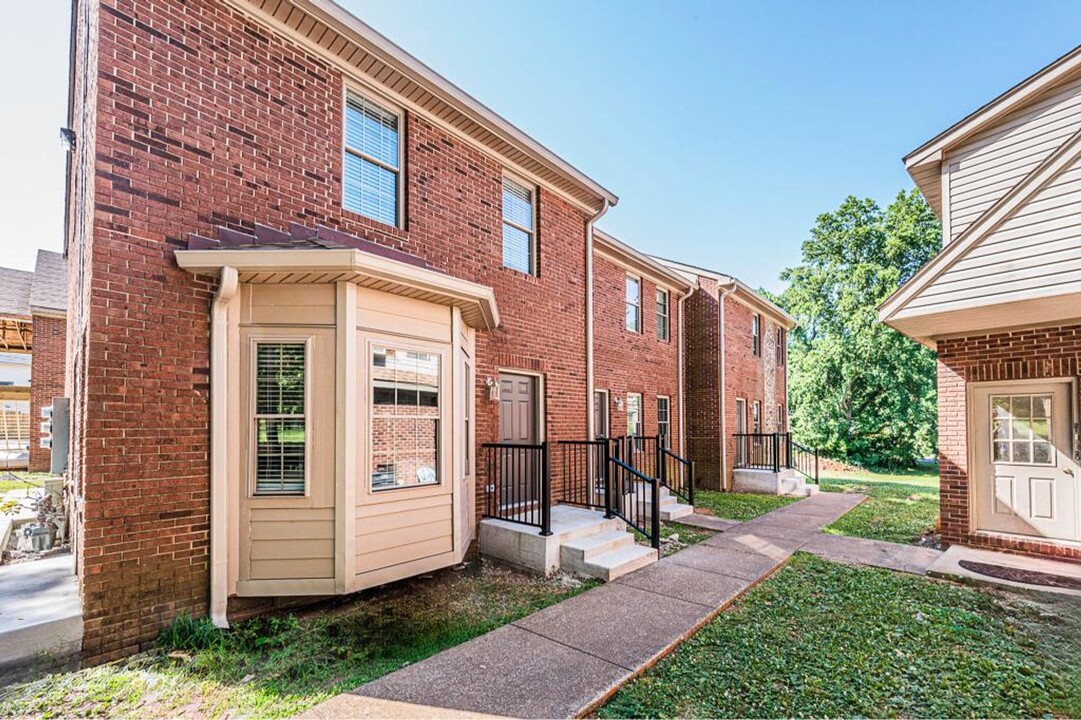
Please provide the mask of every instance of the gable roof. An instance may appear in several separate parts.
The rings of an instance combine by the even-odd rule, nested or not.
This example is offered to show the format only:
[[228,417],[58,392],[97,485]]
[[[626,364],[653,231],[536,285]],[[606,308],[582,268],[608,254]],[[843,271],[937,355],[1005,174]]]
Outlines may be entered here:
[[[929,345],[933,345],[933,323],[927,319],[937,314],[935,310],[926,308],[916,311],[910,310],[910,304],[923,293],[927,292],[943,274],[964,258],[986,238],[1016,214],[1042,190],[1081,159],[1081,130],[1079,130],[1020,182],[970,225],[952,242],[926,264],[907,282],[882,303],[879,309],[879,320]],[[960,325],[956,321],[948,324],[951,332],[968,331],[981,328]],[[987,322],[991,315],[986,313],[979,315],[979,322]],[[1045,308],[1045,320],[1053,319]],[[993,305],[992,300],[983,305]],[[947,313],[939,312],[944,318]]]
[[230,4],[259,21],[306,45],[315,47],[347,72],[367,80],[393,94],[403,106],[436,119],[445,127],[466,137],[525,173],[537,178],[593,211],[618,203],[617,196],[384,36],[331,0],[226,0]]
[[26,271],[8,268],[0,268],[0,316],[26,318],[30,316],[30,296],[33,279],[33,273]]
[[942,210],[942,193],[940,164],[945,152],[986,129],[1007,115],[1030,103],[1051,89],[1081,74],[1081,47],[1080,45],[976,110],[906,155],[903,160],[910,175],[929,203],[941,218]]
[[30,293],[28,301],[32,313],[66,314],[67,308],[68,284],[66,260],[62,254],[45,250],[38,250]]

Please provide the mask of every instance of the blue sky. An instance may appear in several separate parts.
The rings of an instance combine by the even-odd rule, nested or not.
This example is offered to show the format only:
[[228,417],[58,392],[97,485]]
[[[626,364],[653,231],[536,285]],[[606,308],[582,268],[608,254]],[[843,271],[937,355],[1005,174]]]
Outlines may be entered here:
[[[900,156],[1081,42],[1081,2],[693,2],[469,0],[341,0],[351,11],[620,196],[621,201],[601,225],[639,248],[736,274],[752,285],[779,290],[778,271],[799,261],[799,247],[818,213],[835,208],[847,194],[871,197],[884,204],[910,184]],[[0,211],[4,217],[0,265],[31,267],[34,247],[61,248],[63,159],[57,135],[65,115],[68,2],[44,0],[14,6],[0,35],[0,81],[6,92],[0,123]]]

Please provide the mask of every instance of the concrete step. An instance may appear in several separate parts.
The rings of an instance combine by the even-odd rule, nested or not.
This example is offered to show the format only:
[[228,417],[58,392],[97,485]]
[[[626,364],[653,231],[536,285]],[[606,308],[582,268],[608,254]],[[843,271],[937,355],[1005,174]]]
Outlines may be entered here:
[[561,565],[563,569],[577,572],[581,571],[584,565],[598,556],[623,548],[634,543],[634,539],[631,534],[622,530],[610,530],[573,539],[561,545]]
[[691,505],[680,503],[675,503],[670,505],[661,507],[660,515],[661,521],[673,521],[693,513],[695,509]]
[[659,553],[651,547],[635,544],[630,546],[599,555],[584,565],[583,573],[607,582],[634,571],[657,561]]

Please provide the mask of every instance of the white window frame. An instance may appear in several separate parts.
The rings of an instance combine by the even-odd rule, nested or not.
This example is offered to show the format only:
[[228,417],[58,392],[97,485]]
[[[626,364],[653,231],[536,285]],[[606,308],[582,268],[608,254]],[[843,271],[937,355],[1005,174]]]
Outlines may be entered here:
[[777,431],[781,433],[786,432],[785,414],[784,405],[779,403],[777,406]]
[[[627,273],[625,276],[624,295],[625,299],[625,325],[627,330],[636,333],[641,334],[643,325],[642,310],[642,290],[643,288],[642,277]],[[637,302],[632,304],[626,297],[629,283],[633,281],[637,286]],[[635,307],[636,327],[627,326],[626,315],[626,310],[632,307]]]
[[776,327],[776,362],[779,367],[784,367],[786,363],[786,331],[781,327]]
[[[535,277],[539,277],[539,248],[537,232],[538,224],[538,200],[539,194],[537,185],[526,180],[510,172],[503,170],[500,187],[501,232],[500,239],[501,254],[502,252],[502,226],[506,225],[525,233],[529,238],[529,270],[527,274]],[[530,193],[530,210],[533,229],[526,228],[507,219],[503,205],[502,199],[504,183],[509,181]],[[522,273],[520,269],[507,266],[505,257],[501,257],[502,268]]]
[[[643,397],[642,393],[632,392],[628,392],[626,402],[627,432],[628,436],[641,436],[643,431],[644,424],[643,415],[644,411],[643,404]],[[638,425],[637,432],[632,432],[630,425],[631,411],[630,413],[631,403],[631,397],[636,397],[638,400]]]
[[761,402],[755,399],[752,403],[752,407],[751,430],[752,434],[762,434]]
[[[1054,441],[1054,414],[1056,410],[1053,392],[1045,392],[1025,393],[1009,392],[995,393],[988,394],[988,424],[984,431],[989,433],[988,438],[989,460],[992,466],[998,464],[1030,467],[1053,468],[1058,465],[1057,450]],[[1005,441],[997,440],[994,436],[994,424],[996,419],[994,413],[996,398],[1008,398],[1011,402],[1016,397],[1026,397],[1030,399],[1037,396],[1047,396],[1049,408],[1046,419],[1048,431],[1048,437],[1045,442],[1049,445],[1049,457],[1048,462],[1037,462],[1033,459],[1028,462],[1014,461],[1013,456],[1013,442],[1027,442],[1030,450],[1030,458],[1034,458],[1035,437],[1028,439],[1015,439],[1012,434],[1012,425],[1013,419],[1011,413],[1011,426],[1009,436]],[[994,458],[995,442],[1006,442],[1010,450],[1010,461],[999,461]]]
[[[249,397],[248,408],[249,452],[248,497],[256,499],[301,499],[310,497],[311,487],[311,438],[312,352],[312,336],[260,336],[250,338],[249,359]],[[258,420],[263,419],[295,419],[296,415],[270,415],[257,413],[258,377],[258,345],[282,345],[284,344],[303,344],[305,348],[304,415],[305,444],[304,453],[304,489],[302,493],[258,493]]]
[[[656,288],[657,322],[656,334],[658,339],[664,342],[669,342],[671,338],[670,326],[671,306],[671,295],[669,291],[663,288]],[[663,303],[664,313],[661,312],[662,300],[663,297]]]
[[[377,223],[385,224],[382,220],[365,215],[357,210],[346,208],[345,203],[346,188],[345,175],[346,157],[350,154],[363,159],[396,174],[395,221],[392,227],[404,229],[405,169],[405,148],[406,142],[404,109],[380,94],[366,88],[362,88],[353,83],[346,83],[343,93],[342,118],[342,160],[340,192],[340,206],[345,210]],[[385,111],[396,116],[397,120],[398,142],[397,168],[391,168],[381,161],[371,157],[359,149],[349,147],[346,143],[349,107],[348,102],[351,94],[359,97],[378,106]]]
[[752,354],[755,356],[761,356],[762,352],[761,331],[761,315],[755,312],[752,316],[752,325],[751,329],[752,339]]
[[[672,417],[671,408],[671,400],[670,396],[658,395],[656,399],[657,432],[658,436],[671,440],[671,421]],[[661,431],[662,424],[660,411],[662,400],[666,410],[666,418],[663,424],[665,431],[663,434]]]
[[603,398],[601,400],[604,411],[603,415],[606,426],[601,433],[601,428],[594,427],[594,437],[609,437],[611,430],[611,422],[609,400],[609,391],[606,389],[594,388],[594,415],[596,412],[596,404],[599,398]]

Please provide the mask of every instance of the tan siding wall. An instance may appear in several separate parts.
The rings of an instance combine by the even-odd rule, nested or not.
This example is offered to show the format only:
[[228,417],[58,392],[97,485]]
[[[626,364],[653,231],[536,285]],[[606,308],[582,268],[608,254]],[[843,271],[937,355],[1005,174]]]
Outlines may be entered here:
[[986,237],[963,258],[942,274],[933,284],[909,303],[908,310],[915,311],[932,307],[938,310],[960,309],[975,304],[1002,303],[1064,293],[1081,291],[1081,162],[1077,162],[1048,185],[997,230]]
[[1071,82],[1039,101],[1008,116],[1000,123],[949,154],[946,160],[950,168],[948,203],[944,211],[949,213],[951,239],[955,238],[1081,127],[1081,78]]

